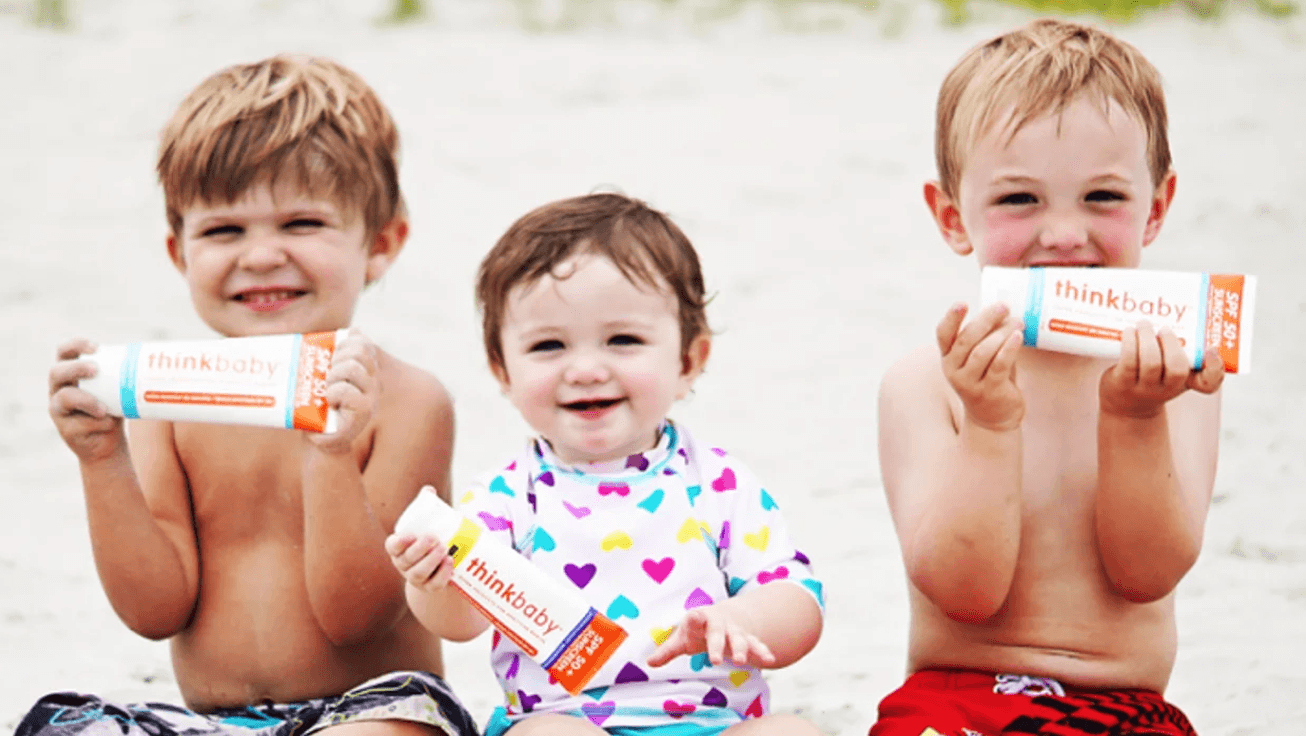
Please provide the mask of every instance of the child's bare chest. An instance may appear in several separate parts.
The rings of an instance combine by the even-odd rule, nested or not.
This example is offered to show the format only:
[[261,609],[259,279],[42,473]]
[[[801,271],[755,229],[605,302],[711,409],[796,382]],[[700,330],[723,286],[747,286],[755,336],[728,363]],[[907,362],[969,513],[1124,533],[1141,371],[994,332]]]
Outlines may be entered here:
[[273,535],[298,539],[302,529],[302,457],[304,441],[299,432],[275,429],[197,425],[177,425],[176,446],[189,486],[194,519],[201,539],[215,535],[223,538]]

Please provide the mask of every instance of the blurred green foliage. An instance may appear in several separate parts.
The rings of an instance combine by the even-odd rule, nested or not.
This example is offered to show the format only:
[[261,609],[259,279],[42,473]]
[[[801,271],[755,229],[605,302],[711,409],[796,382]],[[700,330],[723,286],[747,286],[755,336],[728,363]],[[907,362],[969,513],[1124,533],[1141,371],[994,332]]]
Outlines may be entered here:
[[69,24],[69,17],[65,0],[37,0],[34,4],[34,13],[33,20],[36,25],[57,28],[66,28]]
[[[1176,6],[1199,18],[1214,19],[1221,17],[1229,8],[1231,0],[998,0],[1004,4],[1026,8],[1042,13],[1050,13],[1062,15],[1094,15],[1111,22],[1129,22],[1141,17],[1145,12]],[[1250,5],[1263,14],[1277,18],[1286,17],[1299,11],[1296,0],[1247,0]],[[958,26],[968,20],[970,16],[968,6],[972,0],[938,0],[945,8],[947,22]]]
[[393,0],[389,11],[383,20],[390,23],[403,23],[413,21],[424,17],[425,11],[422,0]]

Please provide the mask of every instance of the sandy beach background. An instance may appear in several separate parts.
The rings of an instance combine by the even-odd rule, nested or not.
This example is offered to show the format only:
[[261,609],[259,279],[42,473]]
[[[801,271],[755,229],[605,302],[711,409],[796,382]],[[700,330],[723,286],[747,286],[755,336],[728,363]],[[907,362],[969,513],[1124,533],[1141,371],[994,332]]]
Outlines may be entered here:
[[[393,271],[365,295],[355,323],[385,348],[443,378],[460,412],[454,480],[460,483],[514,449],[526,430],[485,370],[470,285],[478,259],[513,219],[538,203],[614,186],[670,212],[698,245],[714,300],[708,313],[718,335],[708,373],[674,415],[747,460],[767,483],[828,586],[830,603],[824,639],[807,659],[771,675],[776,706],[805,713],[832,736],[864,734],[877,703],[904,676],[905,582],[876,464],[876,387],[891,359],[925,340],[948,303],[977,293],[977,269],[942,245],[919,198],[920,184],[933,173],[931,135],[934,94],[945,70],[970,45],[1031,16],[985,5],[961,28],[944,27],[936,5],[920,0],[886,0],[869,13],[826,1],[784,13],[769,1],[718,14],[727,3],[437,1],[433,19],[405,26],[376,25],[380,0],[104,0],[74,3],[74,27],[56,32],[30,25],[26,0],[0,0],[0,383],[0,727],[8,733],[37,696],[66,688],[122,699],[178,699],[165,644],[139,639],[116,620],[100,589],[89,550],[77,466],[46,414],[46,377],[57,342],[79,334],[107,342],[209,336],[165,256],[162,202],[152,171],[158,129],[188,89],[219,67],[287,50],[331,55],[359,71],[387,101],[403,136],[402,180],[412,214],[412,238]],[[1227,380],[1220,470],[1203,555],[1178,590],[1180,651],[1168,694],[1207,736],[1297,736],[1306,730],[1306,537],[1306,203],[1306,20],[1272,22],[1237,5],[1217,23],[1166,11],[1116,30],[1159,66],[1167,87],[1179,194],[1161,236],[1143,255],[1146,267],[1252,273],[1260,276],[1253,373]],[[499,700],[482,640],[448,648],[449,677],[480,721]]]

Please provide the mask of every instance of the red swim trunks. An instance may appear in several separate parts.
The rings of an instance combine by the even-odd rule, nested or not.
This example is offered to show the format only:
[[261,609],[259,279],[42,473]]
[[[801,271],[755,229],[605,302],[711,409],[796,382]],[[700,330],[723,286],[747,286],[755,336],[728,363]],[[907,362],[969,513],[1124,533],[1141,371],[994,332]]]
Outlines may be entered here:
[[1001,734],[1036,734],[1050,736],[1197,736],[1186,716],[1157,692],[1139,689],[1089,690],[1066,687],[1052,679],[1011,675],[997,675],[971,671],[924,670],[911,675],[902,687],[885,697],[879,705],[879,719],[871,728],[868,736],[997,736]]

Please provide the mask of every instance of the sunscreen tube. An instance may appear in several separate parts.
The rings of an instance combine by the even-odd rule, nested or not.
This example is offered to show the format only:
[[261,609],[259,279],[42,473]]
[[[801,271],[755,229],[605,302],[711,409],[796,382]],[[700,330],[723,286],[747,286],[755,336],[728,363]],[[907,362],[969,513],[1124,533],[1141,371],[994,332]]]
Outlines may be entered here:
[[981,307],[997,302],[1006,304],[1014,316],[1024,321],[1024,345],[1050,350],[1097,357],[1118,358],[1122,330],[1146,319],[1158,329],[1167,326],[1176,334],[1193,370],[1201,370],[1206,347],[1217,347],[1227,373],[1245,373],[1250,370],[1256,283],[1255,276],[1160,271],[1120,268],[1037,267],[1025,269],[986,266],[981,271]]
[[628,635],[620,626],[590,606],[578,591],[542,573],[533,563],[508,546],[483,536],[481,527],[441,500],[430,486],[425,486],[397,520],[395,533],[435,537],[448,546],[453,568],[451,583],[495,627],[556,678],[569,693],[578,695]]
[[328,408],[325,398],[326,378],[337,345],[348,332],[347,328],[330,332],[239,337],[194,341],[163,341],[100,346],[95,352],[82,357],[97,363],[97,375],[79,382],[79,386],[106,405],[110,413],[121,417],[279,427],[331,433],[337,428],[337,411]]

